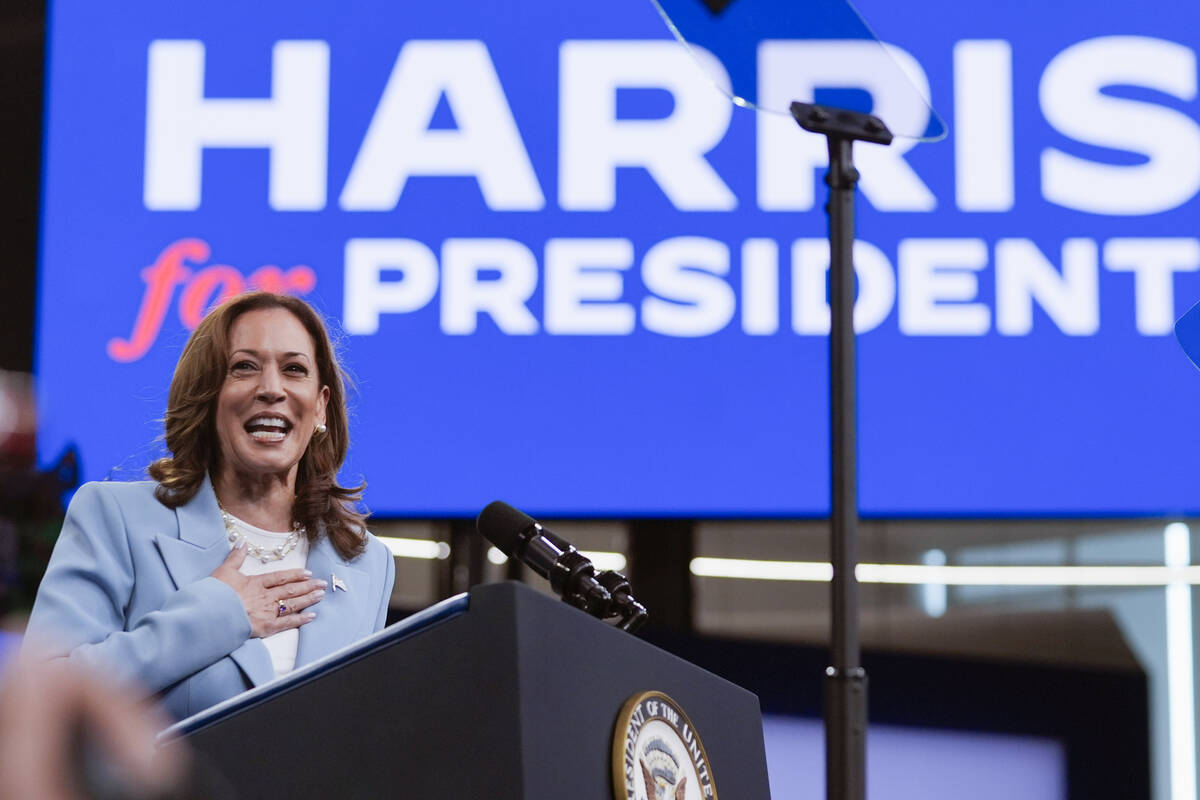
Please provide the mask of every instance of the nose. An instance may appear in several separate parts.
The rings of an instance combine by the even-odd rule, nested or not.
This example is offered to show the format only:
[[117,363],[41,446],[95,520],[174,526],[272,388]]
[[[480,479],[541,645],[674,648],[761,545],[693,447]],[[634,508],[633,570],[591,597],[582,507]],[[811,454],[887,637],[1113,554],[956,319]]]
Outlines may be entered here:
[[277,367],[268,364],[259,374],[260,379],[256,395],[256,399],[269,403],[281,402],[284,398],[282,376]]

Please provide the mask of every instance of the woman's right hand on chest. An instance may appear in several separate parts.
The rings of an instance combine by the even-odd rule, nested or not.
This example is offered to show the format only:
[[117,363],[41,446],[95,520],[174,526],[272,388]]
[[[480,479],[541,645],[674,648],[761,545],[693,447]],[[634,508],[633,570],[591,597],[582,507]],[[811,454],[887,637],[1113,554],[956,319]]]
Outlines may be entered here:
[[315,613],[307,610],[323,598],[326,581],[312,578],[310,571],[299,569],[285,570],[250,576],[244,575],[238,571],[247,556],[245,546],[240,543],[211,575],[233,588],[240,598],[249,618],[253,636],[263,638],[287,629],[300,627],[315,618]]

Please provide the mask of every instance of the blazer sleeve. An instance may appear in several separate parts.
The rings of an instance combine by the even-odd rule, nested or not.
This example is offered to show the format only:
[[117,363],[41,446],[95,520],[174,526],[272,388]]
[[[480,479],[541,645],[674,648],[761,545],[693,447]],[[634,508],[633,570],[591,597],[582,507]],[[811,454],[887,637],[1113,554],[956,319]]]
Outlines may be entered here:
[[136,581],[135,564],[126,523],[115,494],[102,484],[88,483],[73,497],[31,613],[26,637],[40,656],[59,657],[157,693],[231,653],[250,637],[250,622],[238,595],[230,586],[210,576],[170,593],[162,607],[133,621],[126,616]]
[[385,575],[383,583],[383,593],[373,631],[379,631],[385,626],[390,599],[393,590],[395,577],[395,559],[390,550],[380,543],[384,550],[385,564]]

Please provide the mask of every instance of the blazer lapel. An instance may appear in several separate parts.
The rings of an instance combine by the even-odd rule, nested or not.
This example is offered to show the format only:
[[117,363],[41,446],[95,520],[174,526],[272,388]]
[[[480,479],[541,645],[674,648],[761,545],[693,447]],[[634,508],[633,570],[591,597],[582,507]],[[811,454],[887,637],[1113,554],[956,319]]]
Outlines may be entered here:
[[206,476],[203,484],[192,500],[176,509],[178,528],[177,537],[167,532],[156,535],[156,542],[172,580],[178,589],[210,575],[229,553],[229,548],[215,495],[209,480]]
[[[300,627],[296,667],[308,664],[356,640],[364,629],[366,616],[375,613],[368,608],[370,597],[370,577],[367,572],[348,563],[337,553],[326,535],[322,535],[310,551],[307,564],[314,577],[328,581],[324,598],[310,609],[317,615],[314,620]],[[335,588],[334,577],[339,584]]]
[[[229,554],[229,546],[219,508],[211,483],[207,475],[200,489],[192,500],[176,509],[178,525],[178,538],[168,533],[160,533],[154,538],[170,576],[177,589],[188,585],[209,576]],[[257,686],[272,680],[275,675],[269,654],[261,639],[250,638],[230,654],[251,684]]]

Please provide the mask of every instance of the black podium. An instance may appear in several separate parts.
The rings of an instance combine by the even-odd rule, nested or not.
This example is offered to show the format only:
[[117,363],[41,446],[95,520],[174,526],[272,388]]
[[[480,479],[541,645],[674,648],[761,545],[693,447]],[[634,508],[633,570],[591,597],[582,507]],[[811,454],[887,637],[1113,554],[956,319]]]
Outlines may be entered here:
[[767,800],[769,795],[759,703],[752,693],[516,582],[485,585],[426,610],[326,659],[184,721],[168,733],[185,739],[203,761],[227,780],[239,797],[418,798],[425,800],[611,800],[613,796],[614,730],[628,698],[653,689],[669,695],[686,713],[703,742],[716,796],[729,800]]

